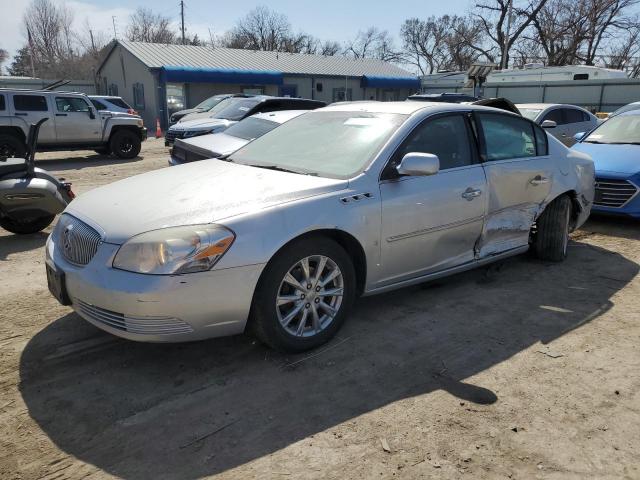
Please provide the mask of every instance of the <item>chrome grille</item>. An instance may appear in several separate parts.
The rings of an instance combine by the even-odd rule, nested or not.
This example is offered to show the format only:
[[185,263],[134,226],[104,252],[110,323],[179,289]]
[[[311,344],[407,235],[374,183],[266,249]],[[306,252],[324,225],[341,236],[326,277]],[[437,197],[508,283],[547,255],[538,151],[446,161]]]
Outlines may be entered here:
[[57,243],[64,257],[70,262],[77,265],[84,265],[88,264],[96,253],[101,240],[101,235],[91,227],[72,216],[68,215],[63,215],[60,219],[58,227],[58,234]]
[[168,143],[173,143],[177,138],[180,139],[184,138],[185,132],[186,131],[175,131],[167,130],[166,134],[165,135],[165,141],[170,142]]
[[638,188],[632,183],[626,180],[622,180],[601,178],[596,178],[595,196],[594,205],[613,208],[618,208],[622,207],[633,197],[637,194]]
[[136,334],[157,335],[183,334],[192,332],[193,330],[189,325],[181,320],[171,317],[153,317],[147,316],[143,317],[127,315],[100,308],[82,301],[74,300],[74,309],[83,316],[100,324],[122,331]]

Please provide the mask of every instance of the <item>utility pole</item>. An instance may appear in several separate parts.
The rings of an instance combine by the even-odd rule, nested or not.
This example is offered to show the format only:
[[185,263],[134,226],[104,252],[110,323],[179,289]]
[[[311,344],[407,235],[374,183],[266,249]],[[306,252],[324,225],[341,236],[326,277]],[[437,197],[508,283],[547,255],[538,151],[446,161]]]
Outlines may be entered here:
[[182,0],[180,1],[181,15],[181,27],[182,41],[182,45],[186,44],[185,43],[185,35],[184,16],[184,1]]
[[117,35],[116,20],[116,16],[112,16],[112,21],[114,34],[114,38],[117,39]]
[[503,70],[507,68],[507,59],[509,48],[510,34],[511,22],[513,10],[513,0],[509,0],[509,3],[507,17],[507,23],[504,43],[501,62],[501,69]]
[[91,40],[92,52],[95,56],[96,52],[97,54],[96,50],[93,33],[91,29],[89,29],[90,39]]

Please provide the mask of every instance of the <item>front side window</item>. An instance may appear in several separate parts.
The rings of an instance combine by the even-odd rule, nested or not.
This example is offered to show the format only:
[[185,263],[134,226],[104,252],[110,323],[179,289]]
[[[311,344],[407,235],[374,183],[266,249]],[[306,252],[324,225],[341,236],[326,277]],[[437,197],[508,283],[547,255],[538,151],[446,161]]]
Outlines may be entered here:
[[582,111],[575,109],[565,109],[565,115],[566,123],[580,123],[586,121],[585,116],[586,116]]
[[540,114],[542,110],[540,109],[522,108],[518,108],[522,116],[530,120],[535,121],[539,114]]
[[348,179],[366,169],[384,144],[406,119],[405,115],[382,113],[334,111],[312,111],[293,119],[250,143],[230,156],[230,160],[242,164],[270,168],[277,168],[329,178]]
[[557,125],[561,125],[566,123],[566,122],[563,116],[563,112],[562,109],[557,108],[550,111],[546,114],[542,120],[542,122],[546,121],[547,120],[554,121]]
[[22,111],[47,111],[48,109],[46,99],[44,96],[32,95],[14,95],[13,99],[14,105],[15,110]]
[[83,99],[74,97],[55,97],[57,111],[62,112],[85,112],[85,113],[89,111],[89,106]]
[[519,117],[495,114],[478,114],[477,116],[480,122],[484,138],[484,150],[485,160],[490,161],[530,157],[536,156],[536,143],[534,134],[533,125],[528,121]]
[[427,120],[415,129],[411,133],[394,155],[388,167],[395,168],[407,153],[428,153],[437,155],[440,161],[440,170],[472,165],[473,161],[466,122],[462,115],[448,115],[433,119]]
[[539,126],[534,124],[533,126],[535,134],[536,142],[536,152],[537,156],[544,156],[548,155],[548,140],[547,133]]

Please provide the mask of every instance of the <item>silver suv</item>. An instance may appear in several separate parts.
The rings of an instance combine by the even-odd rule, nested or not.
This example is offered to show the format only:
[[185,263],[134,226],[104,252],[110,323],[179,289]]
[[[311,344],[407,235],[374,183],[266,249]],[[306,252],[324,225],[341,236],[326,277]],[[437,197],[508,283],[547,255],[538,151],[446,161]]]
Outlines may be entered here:
[[106,112],[97,112],[87,95],[81,93],[39,90],[0,89],[0,156],[9,157],[23,157],[26,151],[26,142],[29,126],[44,118],[49,118],[41,127],[37,145],[38,151],[73,150],[81,150],[92,149],[101,154],[111,154],[124,159],[136,157],[140,151],[142,141],[146,140],[147,132],[140,117],[124,113]]

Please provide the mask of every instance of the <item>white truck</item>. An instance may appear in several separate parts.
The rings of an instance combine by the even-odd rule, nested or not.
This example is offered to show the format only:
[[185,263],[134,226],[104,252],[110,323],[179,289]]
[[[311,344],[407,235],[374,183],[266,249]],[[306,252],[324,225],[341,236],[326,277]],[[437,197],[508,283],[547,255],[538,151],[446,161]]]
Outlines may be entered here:
[[141,118],[135,115],[104,111],[98,112],[86,95],[82,93],[41,90],[0,89],[0,157],[24,157],[27,147],[26,143],[30,125],[36,123],[43,118],[49,118],[41,127],[37,147],[38,151],[75,150],[93,150],[102,155],[112,154],[121,159],[135,158],[140,152],[141,144],[147,137],[147,131]]

